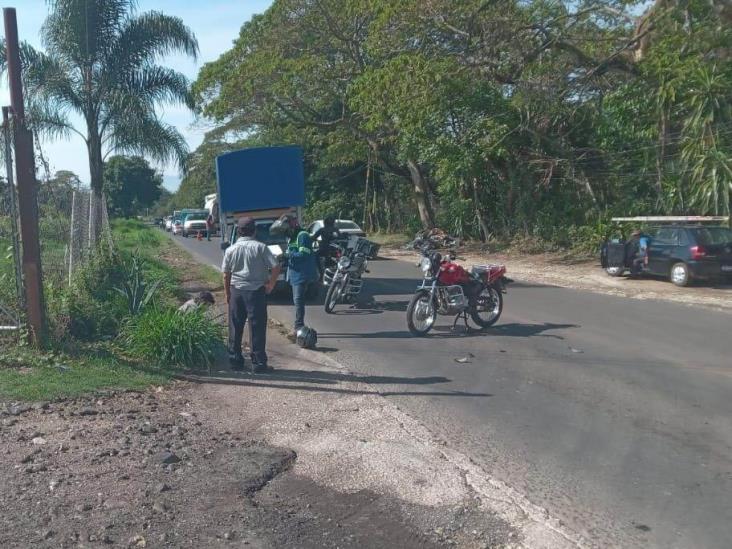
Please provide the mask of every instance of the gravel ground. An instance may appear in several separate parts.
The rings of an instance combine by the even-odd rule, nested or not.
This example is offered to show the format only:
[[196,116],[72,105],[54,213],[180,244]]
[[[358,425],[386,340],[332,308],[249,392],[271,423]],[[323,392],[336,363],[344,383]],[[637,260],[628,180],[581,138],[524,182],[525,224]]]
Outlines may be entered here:
[[[79,399],[29,405],[0,402],[0,544],[5,547],[206,547],[233,546],[272,547],[519,547],[532,537],[538,522],[513,502],[509,508],[499,502],[506,494],[477,489],[482,473],[426,433],[422,427],[390,405],[362,379],[297,354],[302,352],[273,332],[276,343],[271,361],[279,368],[271,374],[255,377],[219,369],[215,378],[191,378],[199,383],[181,381],[146,392],[110,392]],[[564,537],[559,544],[541,534],[547,547],[566,546]]]

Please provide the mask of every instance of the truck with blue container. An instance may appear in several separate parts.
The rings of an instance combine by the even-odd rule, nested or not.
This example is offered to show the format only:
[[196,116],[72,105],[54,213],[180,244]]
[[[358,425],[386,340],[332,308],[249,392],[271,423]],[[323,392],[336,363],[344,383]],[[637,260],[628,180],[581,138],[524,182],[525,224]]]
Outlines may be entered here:
[[[302,222],[302,209],[305,203],[305,184],[302,148],[294,146],[281,146],[243,149],[218,156],[216,160],[217,182],[217,201],[222,251],[235,241],[237,220],[242,217],[250,217],[255,220],[257,228],[256,238],[268,245],[274,254],[282,258],[287,246],[287,240],[282,235],[270,235],[270,226],[284,214],[295,216]],[[284,268],[279,280],[284,283],[286,274]]]

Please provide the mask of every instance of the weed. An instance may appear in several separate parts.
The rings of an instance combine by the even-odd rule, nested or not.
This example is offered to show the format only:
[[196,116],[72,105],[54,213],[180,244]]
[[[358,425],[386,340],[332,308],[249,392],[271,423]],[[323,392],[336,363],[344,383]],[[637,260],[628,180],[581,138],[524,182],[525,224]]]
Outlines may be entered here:
[[190,367],[204,367],[209,366],[217,350],[221,347],[223,334],[222,327],[211,319],[202,311],[194,311],[187,313],[180,313],[177,309],[170,308],[162,310],[149,309],[141,315],[130,318],[124,328],[122,337],[127,351],[137,358],[147,360],[156,365],[163,366]]

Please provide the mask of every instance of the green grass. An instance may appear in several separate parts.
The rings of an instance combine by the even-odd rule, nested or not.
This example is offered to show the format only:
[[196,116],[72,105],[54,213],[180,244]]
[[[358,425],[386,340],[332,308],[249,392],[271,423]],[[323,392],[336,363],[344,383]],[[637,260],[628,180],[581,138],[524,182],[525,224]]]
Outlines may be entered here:
[[147,372],[120,362],[112,357],[103,357],[71,362],[61,360],[54,364],[7,368],[0,367],[0,399],[11,401],[47,401],[65,397],[73,397],[105,389],[143,389],[152,385],[165,384],[169,379],[169,375],[164,372]]
[[[173,371],[149,368],[151,360],[133,356],[128,348],[116,349],[113,344],[103,342],[90,345],[73,342],[64,348],[67,354],[47,353],[17,346],[15,341],[0,342],[0,400],[43,401],[82,395],[104,389],[137,389],[167,383]],[[186,276],[212,288],[221,288],[221,276],[215,269],[197,263],[158,229],[135,220],[113,220],[112,230],[115,247],[125,258],[137,249],[146,261],[146,277],[163,280],[157,305],[164,309],[177,306],[179,299],[185,296],[179,264],[186,265]],[[220,343],[220,327],[206,324],[199,329],[206,331],[204,339],[215,338]],[[155,354],[175,354],[179,349],[156,348]],[[12,267],[3,253],[0,257],[0,266],[5,270]],[[188,363],[176,354],[171,362]],[[200,345],[198,350],[208,355],[211,350]],[[189,341],[177,341],[188,346]],[[112,304],[102,303],[106,308]],[[195,319],[184,319],[190,323]]]

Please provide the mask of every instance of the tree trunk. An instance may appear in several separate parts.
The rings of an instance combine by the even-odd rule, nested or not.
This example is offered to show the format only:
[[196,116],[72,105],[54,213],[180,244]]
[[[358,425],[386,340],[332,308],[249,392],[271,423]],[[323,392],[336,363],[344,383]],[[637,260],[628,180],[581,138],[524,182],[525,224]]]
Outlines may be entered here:
[[477,178],[473,177],[472,181],[473,199],[475,212],[479,225],[481,236],[480,238],[482,242],[487,242],[489,235],[489,228],[482,209],[479,195],[478,182]]
[[665,108],[662,106],[659,124],[659,145],[656,156],[656,167],[657,175],[655,184],[657,193],[656,206],[658,208],[663,205],[664,200],[663,191],[663,182],[665,158],[666,154],[667,132],[667,120]]
[[409,160],[407,164],[414,189],[415,199],[423,228],[430,229],[435,227],[434,213],[431,206],[429,194],[429,188],[420,168],[415,161]]
[[102,217],[101,212],[103,196],[103,171],[104,165],[103,161],[101,139],[96,124],[90,124],[88,128],[88,137],[87,144],[89,160],[90,176],[90,184],[92,192],[90,199],[91,201],[89,213],[89,240],[92,245],[97,244],[100,239],[102,231]]

